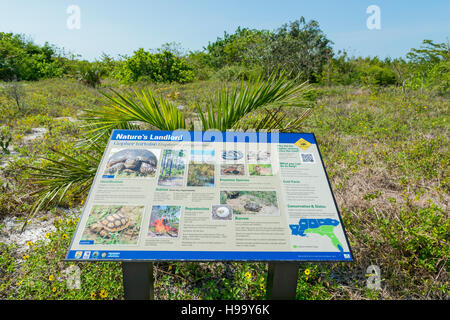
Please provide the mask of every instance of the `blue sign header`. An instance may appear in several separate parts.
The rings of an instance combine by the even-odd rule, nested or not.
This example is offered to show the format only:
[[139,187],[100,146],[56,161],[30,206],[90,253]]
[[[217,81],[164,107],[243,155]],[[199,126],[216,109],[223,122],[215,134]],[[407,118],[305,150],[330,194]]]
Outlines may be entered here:
[[217,131],[189,131],[183,130],[167,131],[145,130],[114,130],[111,137],[111,141],[139,141],[166,142],[170,141],[197,142],[235,142],[258,143],[282,143],[291,144],[296,142],[302,138],[312,144],[316,144],[316,143],[313,133],[282,133],[250,132],[237,132],[229,131],[225,132]]

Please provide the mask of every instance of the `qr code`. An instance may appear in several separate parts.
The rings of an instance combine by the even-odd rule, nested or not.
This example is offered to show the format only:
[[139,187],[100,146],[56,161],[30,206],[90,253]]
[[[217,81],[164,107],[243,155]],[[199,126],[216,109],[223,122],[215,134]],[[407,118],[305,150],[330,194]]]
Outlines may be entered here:
[[301,153],[302,162],[305,163],[314,163],[314,159],[312,154],[307,154]]

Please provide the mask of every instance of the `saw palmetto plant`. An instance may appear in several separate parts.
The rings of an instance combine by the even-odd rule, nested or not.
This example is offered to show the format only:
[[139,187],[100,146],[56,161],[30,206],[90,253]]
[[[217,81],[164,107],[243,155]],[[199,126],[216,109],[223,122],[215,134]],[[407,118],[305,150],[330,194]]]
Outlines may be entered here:
[[[61,201],[70,192],[83,192],[89,189],[95,175],[108,139],[113,129],[140,129],[169,130],[184,129],[193,130],[195,121],[200,121],[202,130],[208,130],[213,129],[223,131],[231,129],[236,130],[277,130],[281,132],[299,131],[302,123],[311,112],[311,105],[302,97],[309,89],[308,85],[286,77],[283,73],[279,74],[275,73],[266,78],[261,76],[255,79],[219,89],[215,96],[205,106],[195,105],[199,119],[186,119],[183,111],[178,109],[174,103],[162,97],[157,97],[150,89],[145,89],[122,92],[112,90],[102,93],[104,97],[104,107],[100,109],[86,109],[86,139],[79,144],[78,157],[73,157],[60,152],[55,152],[60,156],[59,160],[47,159],[46,165],[42,167],[31,167],[35,171],[32,175],[33,182],[39,185],[40,189],[35,192],[37,199],[31,211],[30,216],[45,208],[51,202]],[[288,119],[286,111],[287,107],[299,107],[304,109],[296,119]],[[248,116],[257,112],[260,116],[254,121],[248,121]]]
[[27,168],[34,170],[31,181],[41,187],[31,195],[36,195],[37,199],[33,205],[27,218],[22,228],[22,231],[29,220],[35,213],[44,208],[52,201],[59,202],[64,198],[69,191],[76,192],[81,194],[89,189],[93,181],[99,164],[101,160],[101,156],[105,145],[100,145],[94,142],[91,142],[89,151],[80,152],[77,158],[54,149],[50,150],[61,157],[57,160],[53,159],[43,159],[48,163],[42,167],[35,167],[31,166]]
[[[245,84],[242,81],[239,87],[233,84],[231,88],[224,87],[217,94],[215,100],[211,100],[206,107],[206,111],[202,110],[201,106],[197,105],[197,109],[202,123],[203,130],[214,129],[222,131],[229,129],[241,129],[239,125],[241,120],[249,114],[261,108],[266,107],[265,111],[272,113],[268,108],[279,107],[306,107],[305,101],[302,94],[308,89],[306,83],[298,84],[296,81],[288,80],[283,75],[277,75],[274,73],[266,79],[260,77]],[[276,128],[266,127],[267,131]]]

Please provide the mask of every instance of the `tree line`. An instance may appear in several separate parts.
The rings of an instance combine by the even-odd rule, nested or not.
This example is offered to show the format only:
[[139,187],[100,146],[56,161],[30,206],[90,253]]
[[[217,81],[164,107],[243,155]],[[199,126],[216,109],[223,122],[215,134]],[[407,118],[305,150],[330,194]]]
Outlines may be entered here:
[[383,86],[396,85],[406,89],[432,90],[442,94],[448,93],[450,78],[450,43],[436,43],[431,40],[424,40],[418,48],[413,48],[405,57],[381,59],[377,57],[350,57],[346,51],[335,51],[332,47],[333,43],[320,28],[319,23],[313,20],[306,21],[303,17],[271,31],[238,27],[234,33],[230,34],[226,32],[201,50],[186,52],[177,43],[169,43],[156,50],[147,50],[139,48],[130,55],[124,55],[114,58],[104,54],[95,62],[80,60],[74,55],[68,55],[62,50],[47,43],[40,46],[24,35],[0,32],[0,80],[6,81],[23,80],[34,80],[57,77],[74,77],[93,87],[98,86],[103,77],[114,78],[123,83],[129,84],[141,81],[154,82],[175,82],[184,83],[200,80],[216,79],[225,81],[246,80],[261,74],[270,74],[277,70],[284,71],[292,78],[313,83],[328,84]]

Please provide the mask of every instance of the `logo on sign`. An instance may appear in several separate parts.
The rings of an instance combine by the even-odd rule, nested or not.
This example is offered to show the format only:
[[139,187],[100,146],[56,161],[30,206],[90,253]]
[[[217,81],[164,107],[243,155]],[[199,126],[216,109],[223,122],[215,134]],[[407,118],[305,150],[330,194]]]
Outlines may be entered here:
[[304,150],[307,150],[311,145],[311,143],[310,143],[304,139],[302,138],[298,140],[295,144],[295,145]]

